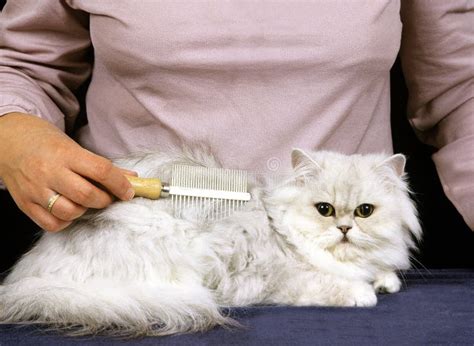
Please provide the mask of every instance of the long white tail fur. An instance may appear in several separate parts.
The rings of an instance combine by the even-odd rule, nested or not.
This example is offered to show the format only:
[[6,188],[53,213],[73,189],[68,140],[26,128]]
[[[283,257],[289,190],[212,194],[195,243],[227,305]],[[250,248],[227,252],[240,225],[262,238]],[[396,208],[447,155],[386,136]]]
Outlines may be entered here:
[[121,336],[140,336],[151,335],[155,336],[208,330],[216,325],[227,326],[239,326],[237,321],[222,315],[209,290],[199,285],[160,285],[152,286],[148,283],[133,283],[122,286],[110,282],[98,281],[93,283],[81,284],[70,282],[30,277],[11,284],[0,286],[0,324],[17,323],[36,323],[49,325],[55,329],[60,329],[71,335],[102,334]]

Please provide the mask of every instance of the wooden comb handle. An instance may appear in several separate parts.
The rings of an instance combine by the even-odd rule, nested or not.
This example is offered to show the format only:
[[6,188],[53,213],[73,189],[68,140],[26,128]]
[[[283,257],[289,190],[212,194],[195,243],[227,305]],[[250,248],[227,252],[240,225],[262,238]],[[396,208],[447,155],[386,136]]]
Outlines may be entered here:
[[131,184],[135,192],[135,197],[142,197],[150,199],[160,199],[162,192],[162,183],[160,179],[156,178],[143,178],[132,176],[125,175]]

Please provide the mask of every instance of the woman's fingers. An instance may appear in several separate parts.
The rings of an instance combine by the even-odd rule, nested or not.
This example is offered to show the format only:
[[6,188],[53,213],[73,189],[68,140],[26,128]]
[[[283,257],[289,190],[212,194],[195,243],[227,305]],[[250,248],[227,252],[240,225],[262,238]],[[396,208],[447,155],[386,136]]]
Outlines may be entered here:
[[77,160],[73,160],[71,163],[71,169],[79,175],[89,178],[105,187],[109,191],[120,199],[123,200],[128,200],[132,199],[134,195],[134,191],[130,183],[126,178],[123,171],[119,168],[113,165],[113,163],[109,160],[84,150],[81,154],[83,157]]
[[[56,217],[61,220],[66,221],[72,221],[78,218],[84,214],[87,210],[87,208],[73,202],[65,196],[60,194],[53,202],[54,202],[50,208],[49,212]],[[49,190],[50,191],[49,195],[52,196],[47,200],[47,204],[56,194],[54,191]],[[48,207],[46,205],[46,210]]]
[[[9,178],[4,179],[4,183],[8,186],[8,190],[21,211],[22,211],[38,225],[43,229],[50,232],[54,232],[59,231],[67,227],[72,222],[59,219],[47,211],[48,200],[51,196],[43,192],[42,194],[39,189],[38,191],[28,180],[24,180],[18,182]],[[37,199],[42,199],[40,203],[33,202]],[[35,196],[40,196],[35,198]]]
[[68,226],[73,222],[71,221],[66,221],[62,220],[51,213],[43,206],[39,205],[35,203],[27,203],[22,210],[37,224],[43,229],[50,232],[57,232],[62,230]]
[[113,199],[111,195],[94,185],[83,177],[69,170],[65,169],[57,175],[55,180],[48,182],[49,188],[54,191],[62,195],[80,206],[87,208],[93,208],[97,209],[104,208],[112,203]]
[[138,176],[138,173],[137,172],[122,168],[119,167],[119,168],[122,172],[125,175],[134,176]]

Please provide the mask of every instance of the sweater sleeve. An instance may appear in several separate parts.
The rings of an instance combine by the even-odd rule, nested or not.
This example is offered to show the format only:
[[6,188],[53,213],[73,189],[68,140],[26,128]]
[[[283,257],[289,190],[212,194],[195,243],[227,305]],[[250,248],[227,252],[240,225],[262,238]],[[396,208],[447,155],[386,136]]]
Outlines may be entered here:
[[15,111],[33,114],[51,122],[63,130],[71,129],[79,110],[79,104],[73,92],[89,77],[91,69],[90,52],[91,45],[88,27],[88,15],[69,7],[66,0],[9,0],[0,14],[0,116]]
[[470,228],[474,230],[474,0],[464,0],[434,1],[430,0],[402,1],[401,12],[403,31],[401,51],[402,64],[409,93],[408,108],[409,119],[419,138],[424,142],[437,148],[433,158],[445,192],[448,197],[462,215]]

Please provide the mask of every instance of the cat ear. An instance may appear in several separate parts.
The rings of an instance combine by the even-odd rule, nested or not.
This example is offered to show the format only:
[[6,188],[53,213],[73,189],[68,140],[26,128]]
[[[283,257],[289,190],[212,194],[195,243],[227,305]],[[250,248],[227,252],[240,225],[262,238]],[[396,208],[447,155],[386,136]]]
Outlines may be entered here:
[[298,167],[305,168],[317,169],[321,169],[320,165],[303,150],[298,148],[293,148],[291,155],[291,158],[292,166],[294,169]]
[[404,174],[406,162],[406,157],[402,154],[396,154],[386,159],[380,164],[378,165],[379,167],[386,166],[384,167],[389,167],[396,173],[398,177],[400,177]]

